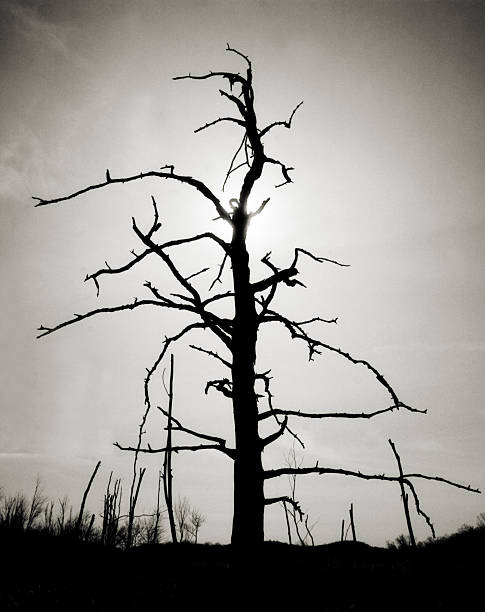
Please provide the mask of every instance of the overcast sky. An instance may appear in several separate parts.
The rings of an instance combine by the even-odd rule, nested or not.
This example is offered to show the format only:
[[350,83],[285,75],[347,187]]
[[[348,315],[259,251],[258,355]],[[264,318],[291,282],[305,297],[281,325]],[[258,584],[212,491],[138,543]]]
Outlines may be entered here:
[[[292,185],[274,190],[280,177],[269,171],[252,205],[271,195],[271,203],[252,225],[249,239],[255,279],[266,273],[258,261],[270,249],[277,266],[288,264],[295,245],[352,265],[344,269],[302,260],[300,278],[309,288],[282,288],[277,307],[293,318],[340,317],[338,326],[315,327],[314,334],[378,366],[405,402],[429,414],[392,413],[367,421],[293,422],[307,446],[297,451],[305,463],[389,473],[397,471],[387,440],[393,437],[406,469],[440,475],[485,489],[485,329],[484,308],[485,12],[481,3],[456,2],[164,1],[2,1],[1,6],[0,182],[1,368],[0,482],[7,492],[30,491],[38,473],[49,496],[68,494],[76,505],[97,459],[104,462],[88,505],[100,512],[103,488],[112,469],[128,485],[132,458],[111,446],[114,441],[133,443],[143,406],[143,377],[159,352],[162,339],[184,326],[186,318],[146,310],[94,318],[37,341],[36,330],[105,304],[114,305],[145,296],[143,282],[149,278],[166,292],[174,288],[154,260],[125,275],[102,279],[100,298],[85,276],[108,263],[121,266],[140,245],[130,228],[132,215],[145,228],[151,221],[150,195],[157,197],[163,222],[161,241],[207,230],[225,232],[213,219],[214,211],[191,188],[153,181],[97,192],[57,206],[34,208],[31,196],[54,197],[103,180],[107,167],[114,178],[174,163],[178,171],[203,179],[218,193],[239,138],[238,127],[220,125],[196,135],[192,130],[228,112],[217,82],[173,81],[175,74],[244,69],[239,58],[225,51],[227,42],[252,57],[255,76],[255,104],[261,124],[286,118],[302,99],[291,132],[283,129],[268,139],[267,153],[295,167]],[[272,369],[275,404],[283,409],[371,411],[388,406],[389,399],[370,374],[327,354],[308,364],[304,347],[293,344],[283,330],[268,329],[261,334],[257,368]],[[341,520],[354,502],[358,538],[380,546],[406,530],[397,487],[342,478],[306,476],[299,479],[298,492],[318,543],[338,539]],[[229,542],[232,510],[231,466],[221,454],[199,453],[174,458],[175,494],[188,497],[207,517],[202,540]],[[214,394],[203,395],[205,381],[222,374],[216,362],[190,351],[186,343],[176,349],[175,413],[187,425],[232,439],[230,406]],[[453,531],[485,509],[483,497],[432,483],[418,486],[423,507],[431,514],[439,534]],[[208,264],[213,269],[197,281],[204,291],[217,273],[218,254],[203,244],[179,252],[177,262],[189,274]],[[160,457],[151,459],[140,506],[152,509]],[[280,508],[267,511],[266,538],[285,538],[285,529]],[[291,439],[265,452],[266,467],[282,463]],[[147,437],[154,445],[162,443],[161,420],[154,414]],[[154,402],[165,405],[160,377],[153,382]],[[238,176],[224,191],[227,200],[239,192]],[[268,488],[268,493],[288,493],[284,479]],[[210,348],[210,338],[202,334],[189,339]],[[419,519],[415,521],[419,538],[429,535]]]

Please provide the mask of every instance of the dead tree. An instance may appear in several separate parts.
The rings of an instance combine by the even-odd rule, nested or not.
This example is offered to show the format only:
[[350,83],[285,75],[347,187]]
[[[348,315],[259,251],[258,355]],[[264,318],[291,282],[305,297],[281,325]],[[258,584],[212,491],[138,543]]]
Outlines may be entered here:
[[[392,440],[390,438],[388,441],[391,447],[396,460],[400,476],[399,481],[403,506],[409,537],[409,542],[412,547],[416,547],[416,542],[410,516],[409,505],[409,498],[405,488],[406,480],[403,471],[400,457]],[[435,535],[434,528],[428,516],[427,515],[423,515],[427,521],[431,529],[433,536]],[[419,508],[419,501],[416,506],[419,513],[423,514]]]
[[197,544],[198,542],[198,535],[201,528],[206,522],[206,518],[200,511],[193,507],[190,514],[190,530],[194,543]]
[[113,473],[111,471],[104,499],[104,502],[101,540],[104,545],[114,546],[117,541],[119,530],[119,525],[121,509],[121,500],[122,496],[121,479],[116,479],[114,483],[114,488],[111,492],[110,487]]
[[146,468],[139,468],[138,475],[135,471],[133,478],[130,496],[128,520],[126,543],[126,548],[129,549],[133,545],[134,537],[135,511],[140,489],[142,481],[146,471]]
[[[246,239],[251,222],[264,211],[270,199],[254,203],[251,198],[254,187],[269,168],[275,169],[282,177],[274,187],[282,188],[292,183],[292,166],[267,151],[266,138],[269,133],[282,128],[290,129],[296,112],[303,102],[297,103],[287,120],[276,120],[262,127],[257,121],[252,64],[247,56],[228,45],[227,51],[237,55],[246,68],[243,72],[211,71],[205,74],[178,76],[175,80],[214,81],[225,83],[228,87],[218,90],[233,112],[214,119],[194,131],[198,132],[220,124],[237,126],[241,132],[239,143],[225,173],[223,188],[230,186],[233,195],[225,202],[202,180],[177,171],[173,164],[127,176],[116,176],[108,170],[101,181],[56,198],[36,198],[38,206],[53,205],[116,185],[148,180],[176,182],[196,190],[205,202],[215,210],[218,219],[231,227],[231,239],[227,241],[211,231],[169,240],[159,239],[161,225],[156,201],[152,195],[153,223],[145,230],[133,219],[133,232],[143,246],[143,251],[134,251],[128,260],[115,267],[106,266],[86,276],[86,280],[92,280],[99,295],[101,277],[105,275],[117,275],[129,270],[147,258],[155,257],[166,267],[180,287],[179,293],[167,294],[148,281],[144,284],[149,296],[115,306],[94,309],[49,327],[41,325],[39,337],[44,337],[68,326],[102,314],[151,308],[179,311],[193,316],[193,321],[165,340],[158,356],[148,371],[144,385],[145,409],[136,445],[118,445],[121,449],[137,453],[163,453],[165,448],[153,448],[141,442],[150,407],[150,382],[172,345],[196,330],[208,330],[220,348],[214,350],[192,345],[197,350],[217,360],[226,370],[226,374],[207,383],[206,391],[213,389],[232,401],[235,447],[230,449],[225,439],[191,429],[172,418],[172,428],[194,437],[197,443],[173,445],[172,452],[215,450],[232,460],[234,470],[234,499],[232,533],[232,544],[250,546],[261,543],[264,538],[264,513],[266,505],[288,501],[285,497],[265,498],[264,485],[266,481],[288,475],[331,474],[350,476],[362,479],[410,483],[412,479],[434,480],[471,491],[476,489],[442,478],[418,473],[390,476],[317,465],[268,469],[263,468],[262,456],[265,448],[286,434],[297,436],[290,428],[290,419],[368,419],[400,410],[423,412],[402,402],[384,375],[370,363],[318,338],[307,330],[313,323],[336,324],[337,318],[308,317],[302,320],[294,320],[275,308],[273,299],[281,288],[296,290],[305,285],[298,279],[298,267],[303,258],[319,263],[341,266],[346,265],[297,246],[286,267],[277,266],[269,253],[261,260],[269,272],[261,279],[251,275]],[[286,410],[273,406],[269,373],[255,371],[258,331],[266,325],[279,325],[287,331],[290,338],[306,345],[310,361],[325,351],[366,370],[388,394],[391,405],[369,412],[306,412],[300,409]],[[207,269],[188,275],[173,262],[171,250],[208,240],[220,250],[221,261],[216,278],[204,296],[193,283],[193,278]],[[224,291],[215,290],[227,263],[231,267],[232,285]],[[232,302],[232,319],[217,314],[217,305]],[[275,432],[265,437],[260,434],[260,425],[271,419],[275,424]],[[268,407],[263,407],[255,384],[263,385]]]
[[163,468],[162,474],[164,495],[169,521],[172,542],[177,544],[177,535],[174,514],[173,496],[172,487],[173,478],[172,465],[172,435],[173,419],[172,415],[173,401],[174,360],[173,353],[170,358],[170,364],[169,387],[167,391],[168,397],[167,430],[166,444],[164,453]]
[[93,482],[95,478],[101,464],[101,461],[98,461],[91,476],[83,495],[80,509],[76,523],[75,528],[75,532],[78,538],[81,534],[81,529],[83,522],[83,518],[86,500]]
[[349,511],[349,518],[351,529],[352,535],[352,539],[355,543],[356,539],[356,535],[354,519],[353,507],[353,503],[351,503]]

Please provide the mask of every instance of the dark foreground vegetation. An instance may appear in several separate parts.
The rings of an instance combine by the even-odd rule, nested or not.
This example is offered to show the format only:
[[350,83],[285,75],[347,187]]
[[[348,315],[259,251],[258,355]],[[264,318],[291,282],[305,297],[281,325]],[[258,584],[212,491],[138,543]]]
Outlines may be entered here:
[[237,609],[302,610],[311,605],[311,610],[338,611],[349,610],[480,610],[480,598],[483,594],[482,580],[484,575],[485,523],[482,514],[475,527],[465,526],[453,535],[423,543],[416,548],[408,547],[403,537],[386,548],[372,547],[364,543],[347,541],[318,546],[292,546],[277,542],[268,542],[258,549],[242,554],[230,546],[186,543],[141,545],[128,550],[75,539],[72,534],[54,535],[41,530],[0,529],[3,569],[1,573],[0,610],[104,610],[233,610]]

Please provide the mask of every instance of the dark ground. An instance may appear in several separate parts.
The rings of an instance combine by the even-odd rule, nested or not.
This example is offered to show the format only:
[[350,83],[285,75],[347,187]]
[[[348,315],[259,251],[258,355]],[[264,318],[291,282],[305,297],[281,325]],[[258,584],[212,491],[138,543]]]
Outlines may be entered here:
[[362,543],[345,542],[304,548],[269,541],[259,550],[238,557],[229,546],[184,544],[176,546],[168,544],[140,547],[127,552],[36,533],[0,533],[1,556],[3,563],[0,581],[0,610],[98,611],[149,610],[235,610],[242,609],[263,610],[382,611],[427,610],[481,611],[485,609],[485,562],[485,530],[469,529],[413,550],[406,547],[398,549],[375,548]]

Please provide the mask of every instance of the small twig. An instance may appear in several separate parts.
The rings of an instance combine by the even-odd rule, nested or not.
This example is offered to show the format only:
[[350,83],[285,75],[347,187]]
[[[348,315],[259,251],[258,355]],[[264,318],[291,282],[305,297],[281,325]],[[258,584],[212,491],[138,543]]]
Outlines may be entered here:
[[[235,171],[234,164],[238,155],[245,144],[247,139],[247,135],[245,133],[230,162],[222,187],[222,191],[224,191],[227,182],[231,174]],[[243,166],[239,165],[238,168]],[[246,163],[242,164],[246,166]]]
[[222,262],[219,267],[219,269],[218,273],[216,277],[211,284],[209,288],[209,292],[213,289],[214,285],[218,282],[220,283],[221,282],[221,278],[225,264],[226,261],[228,256],[228,255],[227,251],[224,255]]
[[231,117],[222,117],[210,122],[209,122],[202,126],[194,130],[194,134],[200,132],[221,122],[225,122],[226,121],[235,123],[242,127],[246,126],[245,125],[244,122],[239,119]]
[[206,267],[186,277],[185,278],[186,281],[190,280],[201,274],[205,273],[206,272],[211,268],[208,267]]

